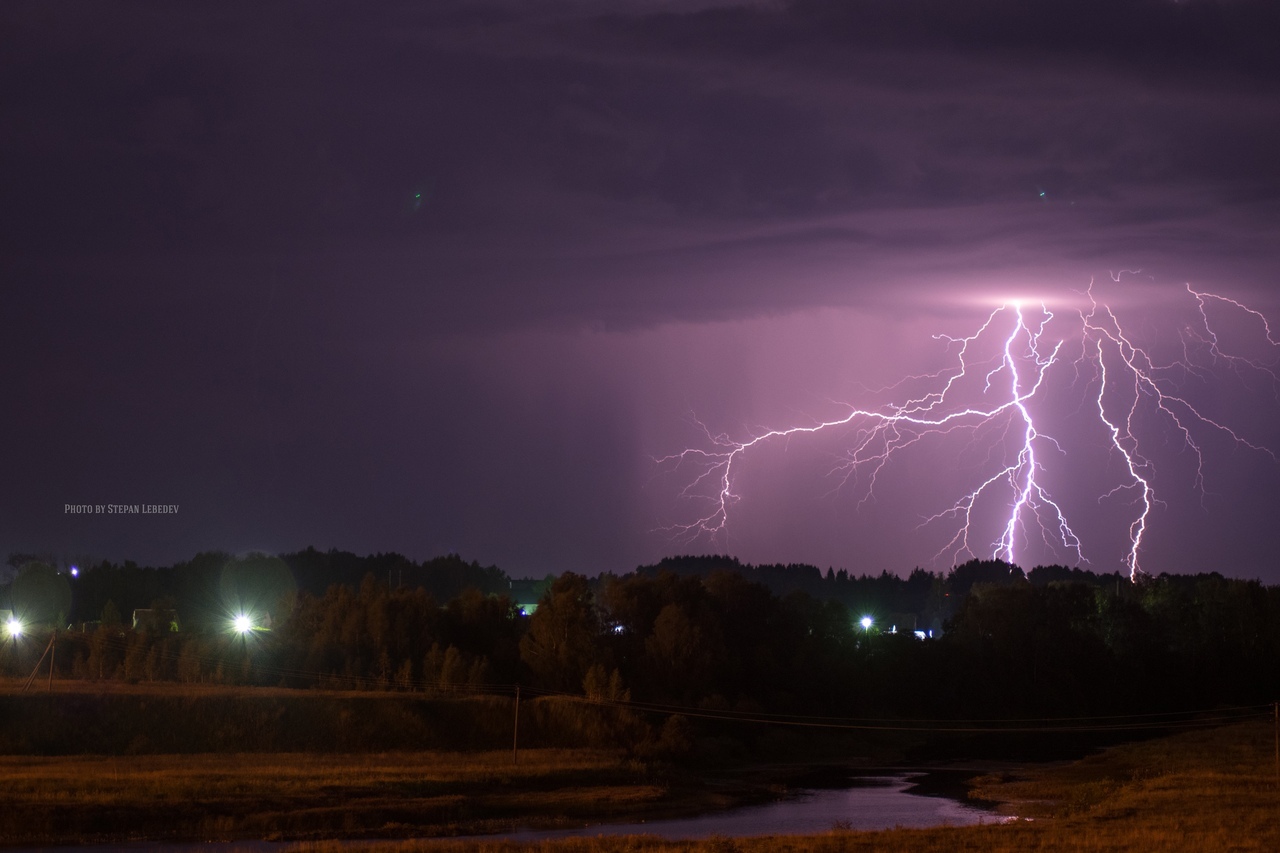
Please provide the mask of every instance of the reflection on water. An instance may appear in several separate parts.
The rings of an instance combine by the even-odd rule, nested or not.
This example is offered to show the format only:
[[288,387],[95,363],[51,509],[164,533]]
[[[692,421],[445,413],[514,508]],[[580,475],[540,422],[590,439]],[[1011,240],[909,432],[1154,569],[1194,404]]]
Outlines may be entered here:
[[619,824],[600,824],[565,830],[527,830],[492,837],[520,840],[538,840],[564,837],[633,834],[648,834],[670,839],[703,838],[713,836],[746,836],[823,833],[838,827],[859,830],[874,830],[901,827],[917,828],[967,825],[1001,820],[990,811],[949,798],[922,795],[912,792],[912,779],[920,775],[905,773],[900,775],[852,778],[846,788],[800,791],[794,796],[768,804],[744,807],[691,818]]

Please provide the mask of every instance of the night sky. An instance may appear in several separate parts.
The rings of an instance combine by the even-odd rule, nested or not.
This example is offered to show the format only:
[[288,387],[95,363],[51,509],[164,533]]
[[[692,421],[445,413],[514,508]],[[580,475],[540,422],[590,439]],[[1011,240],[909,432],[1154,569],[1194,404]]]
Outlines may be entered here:
[[[957,344],[1009,300],[1078,323],[1089,282],[1176,393],[1209,419],[1190,425],[1204,462],[1202,488],[1179,427],[1146,414],[1136,423],[1155,496],[1141,548],[1142,569],[1280,580],[1280,463],[1263,448],[1280,449],[1280,8],[1273,0],[841,0],[837,2],[502,2],[437,0],[399,3],[4,3],[0,10],[0,267],[3,285],[0,551],[169,564],[204,550],[283,552],[311,546],[427,558],[451,552],[522,575],[626,570],[677,553],[731,553],[748,562],[803,562],[867,573],[949,568],[951,528],[921,521],[951,505],[1008,436],[1000,426],[909,446],[876,472],[835,477],[849,434],[774,442],[744,457],[719,536],[679,534],[707,510],[694,471],[654,461],[722,434],[734,441],[924,392],[925,376],[955,364]],[[1096,571],[1125,570],[1133,491],[1111,494],[1122,463],[1091,416],[1096,362],[1055,369],[1035,411],[1061,449],[1043,454],[1044,477]],[[71,514],[66,504],[178,504],[169,515]],[[1069,548],[1028,539],[1021,563],[1078,562]],[[1213,342],[1189,287],[1249,306],[1208,299]],[[971,556],[991,557],[993,535],[977,531]]]

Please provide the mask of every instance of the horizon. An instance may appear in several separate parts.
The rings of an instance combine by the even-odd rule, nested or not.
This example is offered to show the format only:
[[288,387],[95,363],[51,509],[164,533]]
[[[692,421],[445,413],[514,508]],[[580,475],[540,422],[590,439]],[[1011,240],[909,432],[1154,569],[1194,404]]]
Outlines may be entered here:
[[[652,562],[639,564],[627,569],[605,568],[594,571],[567,570],[539,575],[514,575],[498,564],[482,562],[454,552],[421,558],[394,551],[374,551],[363,553],[336,547],[325,549],[309,546],[275,553],[252,549],[236,552],[217,549],[202,551],[168,563],[141,563],[126,557],[115,558],[86,555],[67,557],[51,554],[11,554],[1,569],[13,577],[31,562],[47,565],[63,574],[74,570],[80,574],[106,564],[117,567],[132,565],[141,570],[163,570],[197,562],[203,556],[224,556],[231,562],[257,558],[287,558],[311,552],[323,555],[341,554],[363,560],[400,557],[415,566],[425,567],[432,562],[455,559],[466,565],[498,570],[513,581],[542,581],[568,572],[597,580],[607,576],[624,577],[647,569],[662,568],[664,564],[694,561],[733,563],[745,570],[772,569],[815,569],[822,579],[843,573],[851,580],[874,579],[886,575],[904,581],[915,572],[924,571],[936,577],[947,578],[959,567],[980,564],[1002,564],[1026,577],[1040,569],[1060,569],[1100,577],[1122,577],[1134,583],[1163,576],[1188,577],[1215,575],[1241,581],[1256,581],[1268,586],[1276,585],[1259,578],[1237,577],[1211,569],[1187,572],[1141,572],[1138,579],[1128,578],[1123,570],[1108,572],[1096,571],[1086,566],[1057,563],[1039,563],[1029,567],[995,558],[975,557],[939,570],[918,565],[896,572],[887,568],[857,572],[835,565],[823,566],[798,561],[750,562],[728,553],[671,553]],[[16,557],[28,558],[16,565],[11,561]],[[13,578],[0,576],[0,583],[8,583]]]

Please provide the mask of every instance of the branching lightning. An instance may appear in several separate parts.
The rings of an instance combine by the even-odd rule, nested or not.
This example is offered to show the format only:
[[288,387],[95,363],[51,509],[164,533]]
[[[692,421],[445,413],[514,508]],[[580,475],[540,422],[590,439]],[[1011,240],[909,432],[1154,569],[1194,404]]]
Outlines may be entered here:
[[[935,373],[908,377],[875,395],[889,398],[875,406],[843,405],[838,417],[800,425],[761,430],[736,439],[698,423],[708,442],[656,460],[666,470],[685,476],[680,495],[696,508],[693,519],[661,528],[678,539],[721,538],[729,532],[734,505],[743,499],[734,486],[742,469],[763,446],[827,433],[839,436],[845,448],[830,469],[839,487],[863,489],[858,505],[874,497],[878,479],[889,474],[894,459],[917,448],[961,438],[968,449],[979,448],[984,460],[954,501],[923,516],[920,527],[942,527],[947,538],[935,559],[990,556],[1013,564],[1033,540],[1080,563],[1088,563],[1083,542],[1051,488],[1070,489],[1074,462],[1049,428],[1049,412],[1074,399],[1090,425],[1088,435],[1107,462],[1111,484],[1096,497],[1129,518],[1127,553],[1121,559],[1131,578],[1141,574],[1140,558],[1152,517],[1161,502],[1157,495],[1158,471],[1147,446],[1157,435],[1172,436],[1192,461],[1194,487],[1204,499],[1206,476],[1206,435],[1217,434],[1237,447],[1277,461],[1275,453],[1196,403],[1183,387],[1191,380],[1206,382],[1225,367],[1248,384],[1260,379],[1278,399],[1280,346],[1265,316],[1237,300],[1187,287],[1189,321],[1179,333],[1179,357],[1160,361],[1126,329],[1116,311],[1097,297],[1093,283],[1070,311],[1013,299],[999,304],[969,337],[934,336],[952,353],[949,366]],[[1240,355],[1229,350],[1215,316],[1256,326],[1255,342],[1264,354]]]

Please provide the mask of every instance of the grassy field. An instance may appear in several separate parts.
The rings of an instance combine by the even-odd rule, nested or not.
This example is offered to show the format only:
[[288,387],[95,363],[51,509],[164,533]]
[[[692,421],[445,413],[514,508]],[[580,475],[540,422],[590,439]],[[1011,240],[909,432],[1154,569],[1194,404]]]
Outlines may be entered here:
[[[342,846],[323,839],[405,839],[497,831],[520,825],[540,827],[677,816],[775,796],[778,768],[742,769],[712,775],[642,764],[607,750],[522,748],[518,764],[508,749],[370,748],[370,744],[440,743],[456,725],[475,725],[487,714],[506,733],[508,709],[500,699],[436,703],[410,698],[257,690],[238,693],[138,686],[92,694],[56,686],[52,694],[18,696],[0,689],[6,739],[22,750],[0,749],[0,845],[46,845],[128,840],[288,839],[292,853],[336,853]],[[976,779],[974,796],[1003,803],[1004,812],[1023,819],[972,827],[858,833],[835,829],[820,836],[668,842],[646,837],[591,838],[532,843],[390,840],[359,849],[382,852],[497,853],[520,850],[538,853],[840,851],[1213,850],[1280,851],[1280,785],[1275,777],[1273,727],[1269,721],[1194,732],[1107,749],[1083,760],[994,773]],[[215,729],[217,751],[168,750],[196,730]],[[291,751],[271,750],[271,742],[292,738],[308,746]],[[360,748],[346,748],[327,739],[344,737]],[[115,750],[84,748],[110,740]],[[223,749],[240,742],[240,753]]]
[[[387,843],[367,848],[370,853],[516,853],[841,853],[914,853],[1066,851],[1280,851],[1280,787],[1275,776],[1273,730],[1270,722],[1193,732],[1149,742],[1115,747],[1079,762],[1031,769],[1020,775],[991,776],[982,779],[974,795],[1003,802],[1008,813],[1034,817],[1001,824],[936,829],[857,832],[834,830],[818,837],[714,838],[701,841],[674,842],[645,837],[572,839],[527,844],[444,841]],[[338,847],[321,843],[289,847],[290,853],[336,853]]]
[[644,813],[662,802],[668,786],[648,778],[645,768],[626,764],[615,754],[597,751],[528,750],[514,764],[511,752],[457,753],[168,755],[126,756],[0,757],[0,838],[8,842],[71,842],[92,839],[351,837],[485,831],[496,821],[584,821]]

